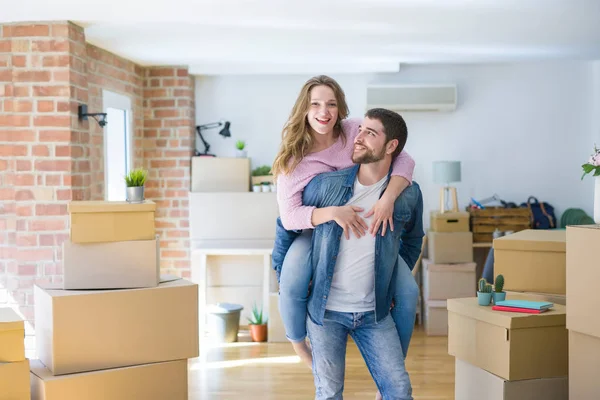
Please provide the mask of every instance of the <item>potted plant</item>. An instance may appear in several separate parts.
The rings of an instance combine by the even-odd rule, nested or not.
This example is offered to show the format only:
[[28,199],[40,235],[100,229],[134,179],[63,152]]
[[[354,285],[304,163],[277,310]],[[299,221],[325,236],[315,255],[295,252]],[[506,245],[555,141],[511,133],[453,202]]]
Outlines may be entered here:
[[262,192],[270,192],[271,190],[271,184],[268,182],[262,182],[261,187],[262,185]]
[[252,172],[252,185],[260,185],[264,182],[268,182],[269,184],[273,183],[273,177],[271,174],[271,167],[267,165],[263,165],[254,169]]
[[267,338],[268,331],[267,326],[267,321],[263,319],[262,307],[260,311],[259,311],[255,303],[253,306],[251,318],[248,319],[250,326],[250,332],[252,341],[257,342],[266,342]]
[[506,293],[503,289],[504,285],[504,279],[503,275],[499,274],[496,278],[494,282],[494,292],[493,290],[492,296],[494,304],[496,304],[500,301],[504,301],[506,298]]
[[488,284],[485,278],[481,278],[478,283],[478,289],[477,294],[478,300],[478,304],[483,306],[487,306],[490,304],[492,295],[492,285]]
[[236,157],[241,158],[247,158],[247,152],[245,149],[245,141],[241,140],[237,140],[235,145],[237,150],[236,151]]
[[581,179],[583,180],[587,174],[591,174],[594,178],[595,182],[594,193],[594,198],[593,219],[596,224],[600,223],[600,149],[594,145],[594,152],[591,156],[587,163],[582,165],[583,173]]
[[146,181],[147,177],[147,171],[142,168],[136,168],[128,173],[125,177],[126,187],[126,198],[127,202],[132,203],[144,203],[144,185]]

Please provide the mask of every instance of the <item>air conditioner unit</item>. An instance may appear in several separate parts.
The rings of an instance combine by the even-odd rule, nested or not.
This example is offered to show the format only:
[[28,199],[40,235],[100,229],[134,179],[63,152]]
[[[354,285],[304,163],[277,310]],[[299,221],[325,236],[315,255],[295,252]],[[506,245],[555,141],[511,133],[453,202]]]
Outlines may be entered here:
[[455,110],[457,103],[457,86],[452,84],[444,85],[400,85],[372,84],[367,86],[367,109],[376,108],[384,108],[399,112],[402,111],[423,111],[446,112]]

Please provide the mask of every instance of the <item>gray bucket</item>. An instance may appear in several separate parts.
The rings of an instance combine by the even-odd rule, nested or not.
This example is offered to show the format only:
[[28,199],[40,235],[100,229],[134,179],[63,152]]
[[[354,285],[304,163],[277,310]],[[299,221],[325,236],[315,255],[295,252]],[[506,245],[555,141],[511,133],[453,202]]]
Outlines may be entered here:
[[218,303],[217,305],[208,306],[207,311],[208,327],[210,336],[220,342],[224,342],[228,343],[233,342],[237,342],[241,312],[243,310],[243,306],[238,304],[222,303]]

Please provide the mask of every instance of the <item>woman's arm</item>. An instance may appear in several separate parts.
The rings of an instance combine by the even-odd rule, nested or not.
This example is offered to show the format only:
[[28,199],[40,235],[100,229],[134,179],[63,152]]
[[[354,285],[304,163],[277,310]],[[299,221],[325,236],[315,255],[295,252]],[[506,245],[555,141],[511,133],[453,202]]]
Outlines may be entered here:
[[373,221],[369,229],[370,234],[375,235],[382,225],[382,236],[385,235],[388,224],[390,229],[394,231],[393,220],[393,208],[396,200],[404,190],[412,183],[412,179],[415,163],[411,156],[403,150],[392,162],[392,171],[390,181],[386,189],[381,197],[375,205],[365,216],[365,219],[374,214]]
[[281,223],[286,230],[314,229],[315,226],[332,221],[334,221],[342,227],[347,238],[349,238],[350,231],[353,231],[357,237],[364,235],[368,226],[362,217],[357,214],[364,209],[357,207],[350,206],[332,207],[327,207],[317,208],[318,203],[311,202],[305,206],[303,203],[303,193],[304,185],[300,182],[296,182],[288,176],[279,175],[277,181],[277,194]]

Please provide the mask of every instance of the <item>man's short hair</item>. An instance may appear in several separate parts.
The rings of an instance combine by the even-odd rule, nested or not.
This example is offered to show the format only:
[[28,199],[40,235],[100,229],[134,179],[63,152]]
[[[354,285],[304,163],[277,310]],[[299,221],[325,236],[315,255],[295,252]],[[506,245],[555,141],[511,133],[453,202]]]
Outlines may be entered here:
[[386,144],[390,141],[394,139],[398,140],[398,145],[396,149],[392,154],[392,158],[396,157],[403,149],[407,140],[407,126],[402,116],[395,112],[387,109],[379,108],[373,108],[366,112],[365,117],[378,120],[382,123],[386,137]]

